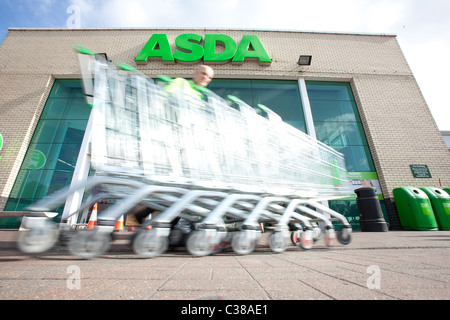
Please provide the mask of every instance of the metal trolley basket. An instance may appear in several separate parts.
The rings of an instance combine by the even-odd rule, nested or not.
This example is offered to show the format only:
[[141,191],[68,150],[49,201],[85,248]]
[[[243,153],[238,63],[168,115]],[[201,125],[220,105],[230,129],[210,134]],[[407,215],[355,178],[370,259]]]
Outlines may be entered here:
[[[186,242],[187,249],[192,255],[199,256],[210,254],[225,241],[231,242],[233,250],[240,254],[247,254],[253,251],[261,230],[260,223],[270,223],[275,227],[269,242],[272,251],[281,252],[286,249],[289,238],[304,249],[310,249],[314,240],[320,239],[323,228],[329,243],[335,238],[332,221],[338,221],[342,226],[337,238],[343,245],[350,242],[351,227],[345,217],[321,204],[323,200],[340,198],[350,193],[342,154],[283,122],[278,115],[262,104],[254,108],[230,95],[226,101],[207,89],[201,89],[203,97],[193,94],[183,84],[173,92],[166,88],[175,80],[165,77],[165,84],[161,85],[128,65],[122,64],[116,66],[81,47],[79,54],[84,86],[88,101],[93,107],[88,125],[90,134],[90,165],[96,174],[81,183],[75,184],[30,206],[30,215],[23,224],[24,235],[19,239],[19,248],[30,253],[46,251],[54,245],[60,233],[70,233],[68,247],[73,254],[87,259],[108,251],[115,222],[141,203],[159,213],[143,223],[132,240],[132,247],[137,254],[146,257],[155,257],[167,249],[173,222],[181,219],[196,226]],[[98,215],[97,229],[75,231],[65,222],[85,208],[106,197],[121,200]],[[92,194],[81,205],[64,217],[59,230],[46,219],[37,217],[43,212],[50,211],[65,202],[70,195],[92,189]],[[229,225],[237,222],[237,231],[231,232]],[[288,226],[294,226],[298,229],[291,233]],[[318,226],[319,221],[323,223],[322,230]]]

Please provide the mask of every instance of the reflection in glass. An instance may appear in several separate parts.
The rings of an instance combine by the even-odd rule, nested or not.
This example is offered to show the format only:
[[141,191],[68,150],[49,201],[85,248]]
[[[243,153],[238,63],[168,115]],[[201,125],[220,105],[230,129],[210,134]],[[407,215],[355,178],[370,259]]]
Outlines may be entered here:
[[215,93],[225,99],[230,95],[236,96],[251,106],[255,107],[259,104],[263,104],[282,117],[284,122],[288,123],[301,131],[306,132],[306,127],[300,95],[297,81],[273,80],[257,80],[235,79],[215,79],[210,83],[209,88]]
[[[84,133],[91,110],[84,100],[81,80],[56,79],[40,118],[9,198],[5,207],[6,211],[21,211],[28,205],[70,184],[75,167]],[[10,219],[0,219],[0,227],[15,228],[21,222],[16,218]]]
[[316,131],[317,139],[344,154],[346,162],[347,170],[360,172],[375,171],[372,159],[356,105],[351,89],[350,84],[345,82],[332,82],[306,81],[306,84]]

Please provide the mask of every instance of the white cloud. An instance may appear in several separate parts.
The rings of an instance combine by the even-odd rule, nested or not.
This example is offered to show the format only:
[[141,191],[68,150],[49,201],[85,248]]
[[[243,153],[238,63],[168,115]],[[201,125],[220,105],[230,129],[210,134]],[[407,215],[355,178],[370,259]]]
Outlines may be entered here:
[[449,60],[450,54],[450,47],[446,41],[442,40],[434,39],[422,43],[406,44],[403,49],[407,51],[408,62],[411,68],[439,128],[447,130],[450,130],[450,101],[447,97],[450,89],[450,81],[448,77],[450,73],[450,64]]
[[[188,25],[192,25],[193,17],[197,14],[192,10],[195,6],[189,7],[190,1],[170,0],[159,1],[133,0],[111,0],[105,1],[83,0],[72,0],[71,3],[78,5],[81,10],[82,18],[84,22],[82,27],[87,27],[104,28],[111,27],[116,28],[120,27],[127,28],[148,28],[181,27]],[[199,10],[204,12],[204,9]]]
[[258,1],[260,9],[260,14],[259,19],[254,19],[250,22],[257,24],[258,28],[280,29],[303,30],[328,31],[346,30],[355,28],[356,20],[351,18],[355,12],[355,8],[352,4],[356,1],[352,0],[331,1],[327,0],[305,1],[277,0],[275,6],[273,1]]
[[392,31],[395,25],[402,19],[404,15],[405,7],[406,2],[399,3],[395,1],[377,1],[368,6],[367,11],[367,16],[365,20],[364,18],[364,23],[369,31],[380,32],[388,33]]
[[131,1],[131,0],[127,2],[127,4],[121,11],[119,17],[123,20],[123,24],[126,24],[128,26],[135,26],[137,27],[145,25],[149,16],[148,8],[145,8],[141,2],[137,1]]

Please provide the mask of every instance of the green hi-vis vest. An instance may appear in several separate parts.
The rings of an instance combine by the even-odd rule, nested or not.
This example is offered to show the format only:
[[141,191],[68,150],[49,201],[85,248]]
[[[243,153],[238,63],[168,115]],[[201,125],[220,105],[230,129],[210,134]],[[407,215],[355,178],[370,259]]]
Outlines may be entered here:
[[200,107],[206,107],[206,101],[207,99],[204,93],[211,93],[212,91],[202,86],[198,86],[191,80],[187,80],[183,78],[176,78],[174,79],[164,75],[158,75],[158,79],[161,81],[168,83],[168,84],[164,86],[165,91],[170,94],[180,93],[182,92],[185,96],[186,99],[190,99],[193,102],[201,103]]
[[193,81],[187,80],[183,78],[175,78],[170,81],[164,88],[169,93],[173,94],[182,90],[185,95],[186,95],[188,99],[189,97],[203,99],[203,95],[196,84]]

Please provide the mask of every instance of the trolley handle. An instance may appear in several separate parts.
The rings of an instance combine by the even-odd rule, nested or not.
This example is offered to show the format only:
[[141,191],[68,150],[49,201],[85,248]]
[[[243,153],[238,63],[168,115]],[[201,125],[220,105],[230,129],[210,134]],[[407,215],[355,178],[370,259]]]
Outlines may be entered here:
[[257,104],[258,110],[262,111],[263,114],[260,113],[260,116],[261,115],[269,120],[274,121],[282,121],[281,117],[276,113],[269,108],[264,105],[260,104]]

